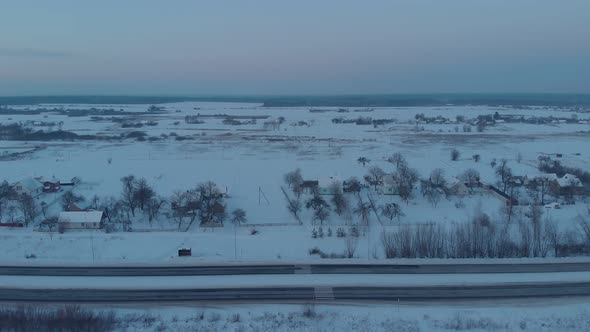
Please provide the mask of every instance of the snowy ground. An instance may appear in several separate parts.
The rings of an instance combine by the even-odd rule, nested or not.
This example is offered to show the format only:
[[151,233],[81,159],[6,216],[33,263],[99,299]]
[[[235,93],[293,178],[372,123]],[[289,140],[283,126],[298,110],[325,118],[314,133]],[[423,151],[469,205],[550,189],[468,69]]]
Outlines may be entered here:
[[[397,331],[401,332],[460,331],[472,332],[487,331],[516,331],[549,332],[557,331],[580,332],[590,330],[590,313],[588,309],[588,299],[581,298],[572,300],[550,299],[542,302],[518,301],[498,301],[491,303],[462,303],[436,304],[420,303],[388,305],[288,305],[256,305],[192,306],[130,305],[110,306],[100,305],[83,307],[99,312],[114,311],[117,321],[115,331],[283,331]],[[46,305],[50,310],[56,306]]]
[[[137,130],[159,137],[163,134],[192,135],[194,140],[178,141],[169,136],[154,142],[121,141],[45,142],[0,142],[0,169],[3,179],[13,182],[27,176],[53,176],[68,180],[77,175],[84,183],[74,190],[88,198],[94,196],[120,196],[120,177],[130,174],[146,178],[164,198],[178,190],[186,190],[203,181],[212,180],[229,191],[228,209],[242,208],[247,211],[249,225],[278,224],[283,226],[244,226],[237,230],[237,254],[234,253],[234,230],[230,227],[212,230],[195,227],[187,232],[176,232],[174,223],[162,216],[152,224],[137,219],[133,229],[168,230],[154,233],[80,233],[50,234],[35,232],[31,228],[19,230],[0,229],[0,246],[3,262],[18,262],[33,254],[37,262],[166,262],[174,260],[175,250],[183,246],[192,247],[197,261],[319,259],[308,255],[309,248],[318,247],[324,252],[342,254],[346,242],[338,237],[311,239],[311,230],[319,225],[311,221],[311,212],[303,211],[301,227],[286,208],[286,202],[280,187],[285,173],[299,167],[307,180],[336,175],[341,178],[362,177],[370,166],[376,165],[391,173],[393,166],[384,160],[396,151],[404,154],[410,166],[416,168],[424,178],[435,168],[443,168],[447,176],[457,176],[470,167],[477,169],[485,183],[496,182],[490,161],[506,158],[515,175],[537,174],[536,165],[538,155],[561,153],[563,164],[590,170],[589,124],[563,123],[542,125],[501,123],[488,128],[484,133],[455,131],[457,114],[471,119],[484,114],[517,114],[525,117],[540,116],[587,119],[590,115],[542,107],[519,110],[499,107],[450,107],[378,108],[371,112],[335,112],[312,113],[306,108],[264,108],[257,104],[229,103],[165,103],[167,114],[113,116],[132,122],[157,121],[158,125],[139,128],[123,128],[110,120],[111,116],[95,119],[90,116],[70,117],[53,113],[38,115],[0,115],[2,124],[23,121],[63,122],[62,129],[84,134],[117,135]],[[369,235],[360,237],[355,258],[383,257],[379,242],[380,231],[402,224],[439,223],[445,224],[460,223],[469,219],[478,205],[493,218],[500,218],[502,202],[486,193],[444,199],[435,207],[419,196],[405,205],[396,197],[377,197],[378,202],[398,202],[406,215],[398,221],[382,224],[372,215]],[[256,116],[285,117],[285,122],[278,130],[264,129],[262,119],[253,124],[234,126],[223,124],[222,118],[210,117],[219,114]],[[566,206],[559,210],[546,210],[545,216],[559,221],[560,228],[576,230],[576,216],[587,212],[588,203],[579,200],[576,205]],[[377,127],[351,124],[334,124],[331,120],[337,117],[352,119],[360,116],[381,119],[396,119],[395,123]],[[42,105],[49,108],[111,108],[143,113],[149,105]],[[417,124],[425,130],[415,131],[414,115],[418,113],[449,118],[451,123]],[[357,217],[339,218],[333,212],[323,226],[335,232],[337,227],[360,222]],[[183,117],[200,114],[204,124],[186,124]],[[453,147],[462,153],[458,161],[451,161],[449,154]],[[355,161],[361,155],[372,160],[366,168]],[[60,205],[54,203],[49,213],[57,213]],[[470,157],[480,153],[481,161],[477,163]],[[6,158],[12,151],[21,154],[14,158]],[[303,120],[310,126],[292,126]],[[251,228],[255,228],[261,233],[250,236]],[[516,211],[521,219],[524,211]],[[520,151],[523,160],[516,160]],[[18,106],[33,109],[37,106]]]

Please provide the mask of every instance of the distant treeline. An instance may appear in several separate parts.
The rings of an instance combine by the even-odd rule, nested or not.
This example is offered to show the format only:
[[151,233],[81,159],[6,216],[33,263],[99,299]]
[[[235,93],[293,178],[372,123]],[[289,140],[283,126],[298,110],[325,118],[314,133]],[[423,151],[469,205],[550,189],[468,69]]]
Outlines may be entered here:
[[335,96],[323,95],[308,96],[302,95],[282,96],[278,95],[240,96],[233,95],[221,96],[32,96],[0,97],[0,105],[32,105],[44,103],[49,104],[157,104],[188,101],[215,102],[241,102],[260,103],[267,107],[316,107],[329,106],[352,107],[403,107],[418,106],[479,105],[499,106],[501,105],[522,106],[590,107],[590,94],[383,94],[379,95],[339,95]]
[[329,106],[352,107],[402,107],[425,106],[437,107],[453,105],[462,106],[478,105],[497,106],[545,106],[568,107],[590,107],[590,95],[575,94],[403,94],[397,95],[357,95],[341,96],[275,97],[264,102],[265,107],[306,107]]

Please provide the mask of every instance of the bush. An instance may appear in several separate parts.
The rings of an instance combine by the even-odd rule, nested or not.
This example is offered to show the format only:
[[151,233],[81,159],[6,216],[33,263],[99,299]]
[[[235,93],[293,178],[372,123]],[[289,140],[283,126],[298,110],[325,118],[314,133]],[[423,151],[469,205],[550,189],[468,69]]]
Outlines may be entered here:
[[347,237],[346,236],[346,234],[343,228],[341,227],[339,227],[336,232],[336,236],[339,238]]
[[309,255],[320,255],[322,253],[320,249],[318,247],[314,247],[314,248],[309,249]]
[[317,316],[317,314],[315,310],[315,306],[313,304],[309,304],[304,306],[302,314],[303,316],[309,318],[313,318]]
[[314,239],[318,237],[318,233],[316,229],[314,228],[312,231],[312,238],[314,238]]
[[74,305],[68,305],[55,309],[50,309],[38,306],[20,306],[16,308],[4,308],[0,309],[0,331],[36,331],[40,332],[45,331],[110,331],[115,329],[117,321],[115,315],[112,311],[94,313],[96,312],[88,310],[83,310],[80,306]]
[[318,233],[318,237],[321,238],[325,237],[324,236],[324,232],[322,227],[319,227]]
[[327,235],[328,237],[332,237],[332,232],[331,228],[328,228]]
[[451,159],[452,161],[456,161],[458,160],[460,156],[460,152],[456,149],[452,149],[451,152]]

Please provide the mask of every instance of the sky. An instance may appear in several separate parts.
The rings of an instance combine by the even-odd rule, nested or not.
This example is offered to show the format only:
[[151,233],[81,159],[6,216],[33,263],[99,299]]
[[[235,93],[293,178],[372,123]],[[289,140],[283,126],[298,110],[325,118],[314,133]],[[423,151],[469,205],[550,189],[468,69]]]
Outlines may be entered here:
[[463,0],[369,1],[327,0],[190,1],[114,0],[92,1],[58,0],[47,1],[3,0],[0,9],[0,95],[71,95],[76,94],[241,95],[430,93],[590,93],[590,1],[506,0],[484,1]]

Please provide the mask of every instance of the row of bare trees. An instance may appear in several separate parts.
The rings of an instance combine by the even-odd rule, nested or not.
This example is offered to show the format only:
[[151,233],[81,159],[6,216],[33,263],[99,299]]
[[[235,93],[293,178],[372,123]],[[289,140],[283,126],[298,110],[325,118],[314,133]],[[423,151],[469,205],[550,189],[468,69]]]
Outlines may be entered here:
[[[480,207],[476,208],[475,216],[469,222],[447,226],[430,224],[422,225],[404,225],[396,232],[383,232],[381,240],[387,258],[498,258],[521,257],[546,257],[552,248],[554,256],[559,256],[559,249],[564,245],[564,241],[571,243],[575,240],[567,239],[558,232],[557,224],[549,219],[542,220],[542,209],[538,206],[530,206],[529,221],[524,220],[512,228],[510,223],[498,225],[493,222],[488,215],[482,213]],[[587,225],[588,245],[590,245],[590,220],[583,225]]]

